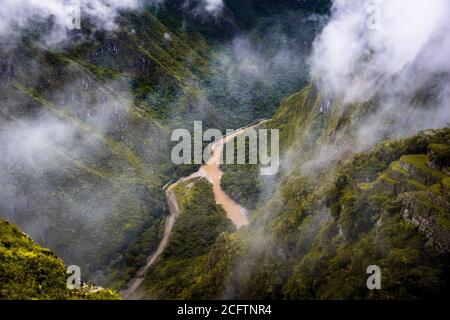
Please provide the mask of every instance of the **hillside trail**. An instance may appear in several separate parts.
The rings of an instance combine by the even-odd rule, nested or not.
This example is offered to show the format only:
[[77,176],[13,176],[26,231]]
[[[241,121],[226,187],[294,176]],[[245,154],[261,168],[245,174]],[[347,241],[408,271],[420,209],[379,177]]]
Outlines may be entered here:
[[238,229],[248,224],[247,210],[232,199],[221,189],[221,180],[223,173],[220,169],[221,159],[223,156],[224,145],[228,142],[246,131],[256,127],[269,120],[265,119],[253,124],[234,131],[233,133],[225,136],[211,146],[211,157],[198,171],[186,177],[181,178],[176,182],[168,186],[165,190],[166,200],[170,213],[165,222],[164,233],[156,251],[147,258],[147,263],[137,271],[136,275],[129,281],[127,289],[118,292],[123,298],[133,300],[142,298],[137,291],[144,279],[145,274],[155,263],[164,251],[169,242],[172,231],[179,214],[179,208],[178,203],[174,189],[180,184],[193,179],[200,177],[207,179],[212,185],[216,203],[222,206],[225,211],[227,216]]

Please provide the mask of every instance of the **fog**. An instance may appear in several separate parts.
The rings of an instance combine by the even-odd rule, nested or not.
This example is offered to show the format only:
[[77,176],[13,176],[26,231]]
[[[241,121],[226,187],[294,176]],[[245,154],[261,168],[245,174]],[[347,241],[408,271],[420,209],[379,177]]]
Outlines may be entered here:
[[[114,20],[121,11],[141,9],[146,6],[152,6],[156,7],[164,4],[164,0],[43,0],[0,0],[0,41],[10,43],[14,43],[15,39],[21,35],[21,30],[25,28],[35,28],[39,26],[39,33],[43,33],[41,39],[43,44],[47,46],[57,46],[67,41],[71,31],[75,30],[80,28],[80,24],[87,19],[93,24],[93,28],[110,31],[117,29],[117,25]],[[193,13],[200,15],[217,15],[223,8],[223,4],[222,0],[201,0],[194,3]],[[189,7],[193,0],[183,0],[183,6]],[[45,28],[47,31],[43,32]]]
[[[50,98],[59,112],[44,108],[22,114],[24,106],[31,104],[26,95],[2,97],[2,113],[11,120],[1,119],[0,138],[0,182],[0,205],[1,217],[16,223],[37,242],[51,248],[69,264],[76,264],[82,267],[85,280],[106,281],[99,276],[106,271],[97,269],[121,256],[112,252],[119,252],[125,240],[132,241],[149,221],[149,206],[157,200],[158,194],[148,195],[143,187],[153,188],[147,176],[159,163],[156,156],[159,143],[143,144],[140,135],[164,142],[165,136],[150,124],[139,123],[131,111],[132,101],[122,83],[91,84],[89,94],[80,99],[76,99],[84,89],[80,85],[80,81],[66,83],[66,87]],[[139,132],[137,136],[126,130],[132,121]],[[142,145],[131,150],[128,146],[139,141]],[[113,137],[122,142],[122,147],[114,143]],[[105,94],[113,88],[114,94]],[[87,81],[87,74],[80,77]],[[157,217],[158,212],[151,211]]]
[[43,1],[35,0],[0,0],[0,38],[9,42],[14,38],[20,35],[22,29],[32,27],[34,23],[45,25],[48,21],[52,21],[48,31],[42,39],[45,44],[50,45],[58,44],[66,40],[69,31],[77,28],[77,20],[86,17],[91,17],[95,27],[110,30],[116,28],[114,21],[119,10],[128,9],[134,9],[139,6],[140,0],[125,0],[121,1],[113,0],[47,0]]
[[[63,64],[59,55],[55,66],[43,58],[48,53],[63,54],[71,50],[73,12],[61,1],[18,1],[0,0],[1,83],[0,176],[0,216],[16,223],[21,229],[39,243],[50,248],[68,264],[76,264],[82,268],[83,280],[93,280],[100,284],[107,284],[108,271],[103,266],[112,266],[130,252],[137,256],[133,246],[138,237],[155,225],[163,215],[164,199],[161,180],[169,178],[164,171],[170,168],[170,154],[167,149],[168,128],[183,113],[178,108],[168,108],[169,118],[160,123],[152,119],[148,121],[136,114],[136,102],[129,85],[129,78],[120,76],[115,80],[100,80],[78,63],[84,59]],[[182,119],[181,124],[191,128],[188,117],[206,119],[212,111],[221,112],[215,123],[231,130],[270,113],[285,94],[298,90],[305,80],[306,54],[310,47],[310,40],[295,42],[305,36],[293,37],[282,28],[282,20],[266,21],[266,32],[263,37],[254,30],[240,34],[230,41],[212,48],[216,54],[212,60],[214,70],[205,82],[195,80],[201,94],[194,99],[195,109]],[[81,1],[82,27],[87,18],[90,28],[108,31],[108,40],[114,45],[118,27],[114,22],[122,10],[140,10],[144,4],[163,5],[160,1],[98,1]],[[194,1],[194,14],[207,14],[216,19],[222,8],[222,1]],[[22,37],[24,28],[26,33],[40,31],[36,41],[24,45]],[[257,103],[263,105],[264,110],[255,113],[255,88],[259,88]],[[179,41],[176,33],[163,35],[165,42]],[[34,88],[46,97],[39,97],[25,90]],[[120,45],[107,54],[117,54],[116,59],[120,59]],[[181,90],[175,94],[180,100],[186,98],[186,93]],[[139,254],[152,249],[147,239],[146,246]],[[15,80],[27,88],[14,88]],[[154,95],[160,98],[165,92],[161,90]],[[301,32],[300,23],[305,16],[296,20]],[[216,100],[216,93],[225,94]],[[300,52],[305,59],[297,59]],[[169,101],[176,106],[179,101]]]
[[[320,18],[327,21],[322,31],[315,39],[309,61],[310,79],[318,89],[323,107],[308,116],[307,120],[324,118],[325,127],[333,114],[342,114],[350,108],[356,111],[343,128],[323,134],[325,129],[319,126],[319,133],[310,122],[298,132],[296,138],[282,160],[283,178],[299,174],[305,177],[318,189],[325,182],[333,182],[339,162],[358,152],[368,151],[381,141],[388,139],[397,139],[413,135],[422,130],[445,127],[450,125],[450,12],[450,3],[445,0],[422,1],[418,0],[378,0],[370,1],[348,0],[334,0],[330,14]],[[234,298],[251,291],[246,280],[265,275],[257,272],[267,259],[272,262],[282,280],[290,268],[282,269],[288,259],[283,255],[287,248],[276,243],[272,229],[278,227],[286,216],[277,220],[278,216],[286,214],[283,197],[278,193],[282,190],[284,180],[263,182],[261,209],[256,211],[257,218],[242,262],[238,259],[228,280],[226,296]],[[327,207],[313,211],[312,216],[318,226],[328,221]],[[296,237],[297,246],[308,244],[309,239],[300,239],[306,230],[293,231],[292,237]],[[318,228],[311,228],[315,232],[309,234],[310,238],[315,238]],[[275,262],[270,259],[275,255]]]
[[322,95],[334,102],[341,101],[334,108],[346,108],[357,103],[369,102],[377,107],[364,117],[352,122],[350,132],[344,133],[337,132],[337,142],[318,146],[315,156],[302,165],[304,173],[314,168],[323,169],[339,159],[351,149],[352,152],[366,151],[382,140],[400,138],[413,135],[421,130],[444,127],[450,123],[449,79],[450,71],[450,2],[443,0],[422,1],[388,0],[377,0],[366,2],[356,1],[334,0],[330,18],[324,30],[315,40],[310,61],[310,70],[311,78],[317,85]]
[[369,2],[341,0],[337,0],[333,2],[332,14],[329,22],[315,42],[313,54],[311,58],[311,77],[321,82],[321,88],[336,95],[344,95],[347,101],[366,100],[375,94],[384,82],[395,76],[401,76],[396,82],[397,86],[388,88],[396,91],[415,90],[414,85],[408,83],[413,75],[416,86],[436,72],[448,71],[450,64],[448,58],[450,51],[449,39],[450,19],[450,2],[443,0],[419,1],[395,0],[391,1],[381,0]]

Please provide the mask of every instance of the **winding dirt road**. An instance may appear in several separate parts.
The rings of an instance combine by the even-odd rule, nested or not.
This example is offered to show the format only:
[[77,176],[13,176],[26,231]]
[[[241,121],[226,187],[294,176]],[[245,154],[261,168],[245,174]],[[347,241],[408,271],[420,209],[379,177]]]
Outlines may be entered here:
[[163,237],[156,251],[152,255],[147,258],[147,262],[145,266],[141,267],[138,271],[135,277],[131,279],[129,283],[127,288],[119,293],[119,295],[126,299],[138,299],[141,297],[135,292],[139,287],[144,279],[145,274],[150,267],[155,263],[166,247],[169,241],[172,230],[174,226],[179,213],[179,209],[177,199],[174,190],[178,184],[183,182],[194,178],[199,176],[198,172],[193,174],[188,177],[183,178],[179,180],[175,183],[170,185],[165,191],[166,199],[168,206],[170,214],[166,219]]
[[152,255],[148,257],[146,265],[139,269],[135,277],[130,280],[127,288],[119,293],[124,299],[140,299],[141,297],[136,291],[139,287],[144,279],[145,274],[153,265],[164,251],[170,239],[171,234],[177,218],[179,214],[179,209],[177,199],[174,190],[179,184],[193,179],[198,177],[202,177],[208,180],[213,186],[213,191],[215,198],[217,204],[221,205],[224,209],[228,218],[233,222],[238,229],[248,224],[247,210],[241,206],[228,196],[222,189],[220,184],[223,173],[220,169],[220,160],[223,154],[224,145],[232,139],[248,130],[258,126],[268,120],[261,120],[256,124],[236,130],[233,134],[225,136],[220,140],[212,145],[212,154],[210,159],[196,172],[186,177],[181,178],[177,182],[172,184],[165,189],[166,199],[170,214],[166,219],[163,237],[157,249]]

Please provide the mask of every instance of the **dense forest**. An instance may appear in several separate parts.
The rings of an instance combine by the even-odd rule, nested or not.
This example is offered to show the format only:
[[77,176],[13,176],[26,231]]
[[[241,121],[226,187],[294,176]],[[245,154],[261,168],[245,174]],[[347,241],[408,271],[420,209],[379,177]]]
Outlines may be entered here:
[[[445,298],[449,296],[450,210],[450,73],[448,40],[450,5],[439,0],[427,7],[413,2],[406,11],[399,0],[368,8],[363,2],[322,0],[198,0],[80,1],[81,25],[73,29],[71,11],[58,0],[52,5],[36,2],[24,11],[19,2],[7,0],[0,10],[0,259],[0,299],[116,299],[136,276],[142,280],[131,299],[418,299]],[[198,164],[176,165],[171,158],[174,129],[193,130],[194,121],[201,121],[204,129],[237,129],[250,125],[279,132],[280,169],[276,175],[262,176],[260,164],[247,164],[256,147],[246,140],[245,164],[220,163],[220,181],[216,181]],[[249,222],[243,226],[234,225],[226,207],[217,201],[217,187],[224,191]],[[81,267],[82,288],[68,290],[66,267],[72,265]],[[367,289],[367,267],[375,265],[381,270],[381,290]],[[167,194],[175,182],[176,215]],[[172,228],[167,227],[171,214],[176,219]],[[381,10],[380,16],[370,16],[371,10]],[[385,19],[378,26],[376,18]],[[414,26],[407,23],[414,16]],[[237,157],[237,143],[232,151]],[[167,246],[160,246],[166,236]]]

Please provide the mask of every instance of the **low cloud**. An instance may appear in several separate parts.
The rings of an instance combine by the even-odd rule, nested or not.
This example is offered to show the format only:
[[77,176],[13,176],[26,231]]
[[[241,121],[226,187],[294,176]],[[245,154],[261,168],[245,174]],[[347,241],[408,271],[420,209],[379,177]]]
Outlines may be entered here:
[[43,41],[47,44],[52,44],[61,42],[65,40],[68,31],[77,27],[77,21],[82,17],[90,17],[96,27],[110,30],[116,28],[115,19],[117,13],[121,10],[138,8],[142,0],[48,0],[44,1],[34,0],[0,0],[0,37],[9,40],[19,34],[23,28],[33,28],[33,23],[37,23],[48,27],[48,33]]
[[217,12],[221,10],[222,10],[224,5],[222,0],[203,0],[203,2],[205,9],[209,12]]
[[332,106],[344,108],[350,104],[371,101],[372,111],[363,117],[359,116],[353,120],[351,124],[335,134],[335,142],[318,144],[310,160],[301,165],[305,174],[313,169],[323,170],[350,152],[366,151],[382,140],[397,139],[413,135],[422,130],[448,126],[450,122],[450,59],[450,3],[445,0],[433,0],[425,2],[418,0],[374,0],[365,2],[349,0],[334,0],[332,10],[327,24],[314,43],[313,53],[310,59],[312,80],[318,85],[323,96],[334,102]]
[[[70,31],[79,27],[79,21],[88,18],[95,28],[109,30],[113,30],[117,27],[115,19],[121,10],[132,10],[142,8],[146,5],[159,5],[170,0],[48,0],[44,1],[36,0],[0,0],[0,40],[3,42],[13,42],[16,37],[20,36],[22,30],[28,28],[32,29],[39,25],[39,33],[43,32],[45,26],[46,32],[44,32],[43,43],[47,45],[56,45],[65,41]],[[202,14],[216,14],[222,10],[224,6],[222,0],[202,0],[196,5],[195,13]],[[184,4],[189,5],[191,1],[186,0]]]
[[315,42],[314,53],[311,58],[311,74],[314,79],[319,81],[323,89],[336,95],[342,95],[350,102],[370,99],[380,88],[382,84],[396,76],[400,76],[402,81],[396,83],[408,90],[408,79],[421,82],[437,72],[450,71],[450,18],[450,3],[445,0],[431,0],[426,2],[419,0],[376,0],[365,2],[353,0],[335,0],[329,22]]

